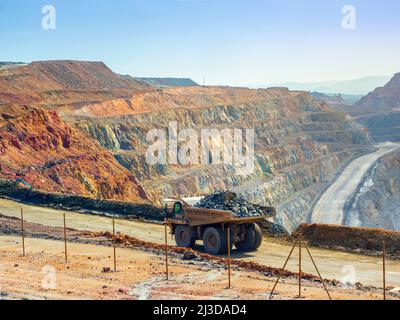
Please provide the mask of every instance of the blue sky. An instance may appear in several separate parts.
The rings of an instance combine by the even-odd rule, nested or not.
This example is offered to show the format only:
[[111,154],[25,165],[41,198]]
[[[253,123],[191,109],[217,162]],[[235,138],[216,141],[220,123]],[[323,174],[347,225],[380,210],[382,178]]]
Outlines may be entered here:
[[[345,0],[116,0],[112,1],[102,0],[0,0],[0,61],[26,61],[56,59],[102,60],[116,72],[136,76],[169,76],[190,77],[201,83],[205,77],[206,84],[249,85],[267,84],[294,81],[304,82],[351,79],[369,75],[391,75],[400,71],[400,21],[400,0]],[[57,11],[56,30],[45,30],[41,27],[42,7],[47,4],[54,5]],[[356,8],[357,25],[355,30],[343,30],[341,23],[343,16],[342,7],[349,4]]]

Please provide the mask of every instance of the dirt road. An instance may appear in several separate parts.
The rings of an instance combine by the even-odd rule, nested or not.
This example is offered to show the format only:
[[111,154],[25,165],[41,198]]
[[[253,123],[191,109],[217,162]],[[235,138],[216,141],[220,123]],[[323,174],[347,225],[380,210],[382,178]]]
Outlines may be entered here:
[[[312,248],[312,252],[324,278],[335,279],[344,282],[358,282],[378,287],[382,286],[381,261],[380,257],[371,257],[355,254],[317,248]],[[249,253],[239,253],[233,250],[232,254],[233,258],[248,261],[255,261],[272,267],[281,268],[291,248],[291,243],[270,237],[266,237],[258,251]],[[54,209],[24,205],[8,200],[0,199],[0,214],[20,218],[20,208],[24,208],[24,217],[26,221],[50,226],[61,227],[63,223],[62,212]],[[164,242],[164,226],[142,222],[119,219],[116,223],[117,231],[142,240],[160,244]],[[98,231],[112,231],[112,226],[110,218],[71,212],[67,212],[67,223],[68,227],[79,230]],[[400,261],[388,261],[388,268],[387,284],[400,288]],[[303,263],[304,272],[316,274],[310,259],[306,257]],[[287,269],[296,272],[297,268],[297,249]],[[200,245],[195,249],[202,250]]]
[[352,161],[344,170],[338,178],[321,197],[315,206],[311,216],[311,222],[315,223],[334,224],[343,224],[344,214],[344,206],[346,202],[356,191],[359,184],[370,167],[381,157],[399,148],[400,148],[400,144],[392,143],[384,143],[379,145],[376,152],[365,155]]
[[[63,227],[63,219],[62,214],[65,212],[67,216],[66,220],[68,227],[78,230],[97,231],[112,231],[112,222],[110,218],[96,215],[90,215],[74,212],[67,212],[50,208],[30,206],[4,199],[0,199],[0,214],[8,216],[20,218],[20,209],[22,208],[24,212],[24,220],[30,222],[42,224],[50,226],[59,227]],[[137,238],[141,240],[157,243],[164,243],[164,228],[162,225],[143,222],[137,220],[131,221],[124,219],[116,219],[117,231]]]

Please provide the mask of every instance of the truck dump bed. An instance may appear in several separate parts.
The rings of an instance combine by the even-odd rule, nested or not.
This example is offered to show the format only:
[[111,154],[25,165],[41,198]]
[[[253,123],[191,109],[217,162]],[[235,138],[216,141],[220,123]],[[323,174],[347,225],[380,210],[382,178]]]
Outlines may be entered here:
[[179,219],[170,219],[175,221],[170,222],[182,223],[183,218],[192,227],[211,224],[222,223],[230,223],[241,224],[254,222],[259,221],[276,216],[275,215],[275,209],[271,207],[261,207],[266,214],[254,216],[235,216],[232,211],[226,210],[211,209],[194,207],[188,205],[188,204],[181,200],[183,213],[181,217],[175,217]]
[[188,218],[190,226],[197,226],[206,224],[223,223],[246,223],[259,221],[263,220],[268,217],[267,215],[263,216],[235,217],[231,211],[199,208],[194,208],[185,208],[187,218]]

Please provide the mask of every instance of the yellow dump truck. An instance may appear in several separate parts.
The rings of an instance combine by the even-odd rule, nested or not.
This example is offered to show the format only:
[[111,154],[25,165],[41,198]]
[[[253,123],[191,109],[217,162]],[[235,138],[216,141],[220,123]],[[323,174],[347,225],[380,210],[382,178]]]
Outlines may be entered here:
[[234,245],[239,251],[253,251],[258,249],[262,241],[262,235],[260,227],[255,223],[275,216],[275,209],[271,207],[260,207],[264,215],[239,217],[235,216],[232,211],[200,208],[191,206],[182,199],[169,199],[165,201],[165,223],[170,227],[170,233],[174,235],[175,239],[176,245],[180,247],[193,247],[197,240],[202,240],[205,251],[210,254],[224,254],[228,251],[227,231],[229,226],[230,232],[230,249]]

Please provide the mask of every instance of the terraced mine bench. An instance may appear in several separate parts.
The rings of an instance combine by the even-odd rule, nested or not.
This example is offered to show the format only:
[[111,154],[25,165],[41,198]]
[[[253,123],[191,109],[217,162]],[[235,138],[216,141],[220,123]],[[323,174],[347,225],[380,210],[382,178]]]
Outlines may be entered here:
[[180,247],[194,247],[197,240],[202,240],[205,251],[210,254],[222,254],[226,253],[228,249],[227,230],[230,229],[230,249],[234,245],[239,251],[250,251],[257,250],[262,242],[262,235],[260,227],[255,222],[274,217],[276,213],[275,208],[269,207],[260,207],[263,211],[263,215],[237,217],[232,211],[192,207],[182,199],[167,199],[165,209],[165,223],[170,227],[170,233],[175,236],[176,245]]

